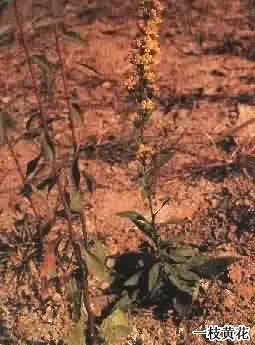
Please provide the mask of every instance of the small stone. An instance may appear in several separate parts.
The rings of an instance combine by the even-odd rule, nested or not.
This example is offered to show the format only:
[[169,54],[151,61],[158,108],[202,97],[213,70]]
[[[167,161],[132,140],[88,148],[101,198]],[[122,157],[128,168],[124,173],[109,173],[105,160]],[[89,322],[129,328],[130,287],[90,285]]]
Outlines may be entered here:
[[111,83],[108,81],[104,81],[106,82],[103,82],[102,87],[106,89],[112,88],[110,87],[112,86]]
[[11,97],[6,96],[8,97],[3,97],[2,96],[1,101],[6,104],[10,102],[11,98]]

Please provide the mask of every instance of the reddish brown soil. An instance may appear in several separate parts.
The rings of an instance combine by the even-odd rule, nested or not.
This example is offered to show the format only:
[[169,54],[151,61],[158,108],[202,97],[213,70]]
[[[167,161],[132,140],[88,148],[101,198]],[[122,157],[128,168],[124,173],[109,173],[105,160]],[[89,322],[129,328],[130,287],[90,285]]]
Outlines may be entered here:
[[[255,200],[254,179],[251,172],[247,174],[244,170],[226,173],[218,170],[192,178],[186,165],[206,168],[218,162],[233,161],[234,157],[215,144],[219,135],[254,117],[255,105],[255,30],[255,5],[251,0],[163,1],[165,7],[160,41],[161,61],[158,71],[160,96],[147,133],[151,140],[160,140],[168,146],[184,133],[169,163],[162,169],[159,179],[157,197],[157,204],[167,196],[171,196],[171,203],[162,210],[158,219],[162,223],[174,215],[186,220],[185,225],[168,225],[161,229],[165,238],[174,239],[177,234],[185,234],[185,243],[206,244],[215,244],[213,254],[242,256],[241,260],[230,268],[227,281],[218,280],[205,282],[205,291],[197,306],[201,313],[177,322],[173,312],[165,323],[156,320],[151,313],[139,310],[136,314],[129,314],[134,333],[139,331],[144,344],[194,345],[207,343],[203,337],[192,335],[191,331],[209,324],[244,324],[254,329],[255,288],[254,241],[255,221],[254,204]],[[79,139],[83,146],[88,144],[95,135],[98,145],[96,159],[81,159],[81,169],[94,177],[98,188],[91,194],[87,193],[86,209],[89,237],[102,239],[107,255],[117,255],[137,248],[142,239],[128,222],[115,216],[118,211],[133,210],[148,214],[137,181],[137,164],[134,158],[135,153],[129,143],[133,135],[132,116],[135,111],[134,104],[127,100],[124,84],[132,67],[128,62],[128,54],[137,32],[136,15],[138,1],[79,1],[72,0],[59,5],[65,16],[65,24],[68,29],[79,33],[84,41],[61,39],[62,52],[65,62],[67,80],[70,93],[75,88],[81,100],[83,123],[79,128]],[[24,131],[25,124],[37,106],[23,48],[17,32],[15,44],[0,47],[0,92],[2,108],[8,103],[17,126],[9,133],[11,143]],[[0,296],[11,313],[20,297],[21,302],[15,321],[16,333],[20,335],[20,343],[25,344],[30,339],[46,340],[60,337],[70,328],[65,305],[59,307],[59,315],[54,319],[49,309],[44,316],[35,304],[34,299],[25,283],[15,290],[15,283],[1,287]],[[26,212],[33,215],[28,201],[19,194],[20,179],[15,164],[5,144],[1,148],[0,182],[0,214],[1,234],[11,230],[16,219]],[[36,29],[31,20],[44,15],[43,9],[34,5],[32,17],[30,1],[22,0],[22,11],[25,34],[28,41],[30,54],[45,53],[52,63],[58,63],[53,30],[46,28]],[[43,102],[44,112],[64,116],[64,120],[54,122],[53,128],[60,161],[66,158],[72,144],[61,76],[58,70],[53,100]],[[34,143],[21,140],[15,146],[16,155],[24,173],[28,162],[38,154],[38,148]],[[238,149],[244,154],[252,152],[255,123],[237,132],[233,136]],[[34,202],[42,216],[47,216],[54,206],[56,192],[54,189],[47,203],[44,196],[36,194]],[[97,291],[91,279],[93,308],[98,315],[108,301]],[[2,13],[1,24],[16,25],[12,10],[8,9]],[[42,77],[40,70],[36,69],[37,84],[43,98]],[[63,221],[59,221],[54,234],[64,232],[66,227]],[[61,297],[56,292],[54,298],[57,305]],[[17,204],[22,210],[17,212]]]

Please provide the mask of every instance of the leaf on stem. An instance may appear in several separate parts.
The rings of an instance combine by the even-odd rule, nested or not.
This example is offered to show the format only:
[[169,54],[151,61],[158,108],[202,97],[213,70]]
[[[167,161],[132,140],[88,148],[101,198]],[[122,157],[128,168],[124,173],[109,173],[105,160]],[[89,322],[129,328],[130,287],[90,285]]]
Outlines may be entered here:
[[123,211],[125,212],[121,212],[117,213],[118,216],[127,218],[131,220],[137,227],[140,230],[146,235],[156,244],[157,238],[156,231],[151,223],[138,213],[134,211]]

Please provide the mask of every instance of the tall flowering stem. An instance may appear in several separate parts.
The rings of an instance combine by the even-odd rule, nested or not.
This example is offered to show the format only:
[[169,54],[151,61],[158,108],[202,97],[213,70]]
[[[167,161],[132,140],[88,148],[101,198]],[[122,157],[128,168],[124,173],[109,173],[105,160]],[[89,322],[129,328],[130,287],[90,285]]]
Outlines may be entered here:
[[152,219],[152,222],[154,222],[155,215],[153,211],[153,196],[154,198],[153,178],[150,173],[152,171],[151,167],[155,162],[156,153],[152,143],[146,144],[144,134],[146,125],[155,108],[155,96],[158,95],[158,89],[156,85],[157,80],[156,69],[160,59],[159,32],[161,21],[161,17],[163,8],[159,0],[140,0],[138,15],[139,17],[138,23],[141,35],[134,41],[134,49],[130,56],[130,62],[135,67],[133,72],[126,84],[130,96],[135,100],[137,107],[137,115],[134,121],[134,125],[138,132],[137,140],[139,147],[137,154],[137,158],[140,164],[140,172],[144,197],[148,202]]
[[135,67],[133,73],[127,82],[126,85],[130,95],[135,99],[137,106],[137,117],[134,123],[135,127],[139,130],[139,141],[142,145],[144,141],[144,132],[145,126],[152,113],[155,108],[154,99],[158,91],[156,84],[156,67],[159,62],[159,55],[160,51],[159,44],[159,31],[161,20],[162,7],[160,1],[156,0],[141,0],[139,6],[138,15],[139,19],[138,23],[141,34],[139,38],[136,39],[134,45],[134,50],[131,54],[130,59],[131,64]]

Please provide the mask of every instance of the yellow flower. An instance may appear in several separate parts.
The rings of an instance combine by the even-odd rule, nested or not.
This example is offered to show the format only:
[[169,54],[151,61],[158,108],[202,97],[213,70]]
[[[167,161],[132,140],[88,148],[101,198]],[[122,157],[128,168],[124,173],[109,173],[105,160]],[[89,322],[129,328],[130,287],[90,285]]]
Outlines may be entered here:
[[[156,85],[156,67],[159,63],[160,58],[159,53],[160,53],[159,40],[159,29],[161,21],[161,12],[163,8],[160,0],[141,0],[139,6],[139,19],[138,24],[141,29],[142,34],[141,37],[135,40],[134,50],[129,57],[129,61],[135,68],[135,73],[125,84],[129,92],[134,94],[138,105],[138,121],[143,127],[154,108],[153,98],[159,91]],[[152,95],[150,99],[143,99],[146,94]]]
[[136,156],[139,161],[142,161],[146,163],[146,164],[150,164],[152,161],[153,157],[155,154],[155,149],[149,145],[141,144],[138,151]]
[[150,99],[145,99],[147,100],[143,100],[141,106],[141,107],[143,111],[152,111],[154,107],[154,104],[152,100]]

